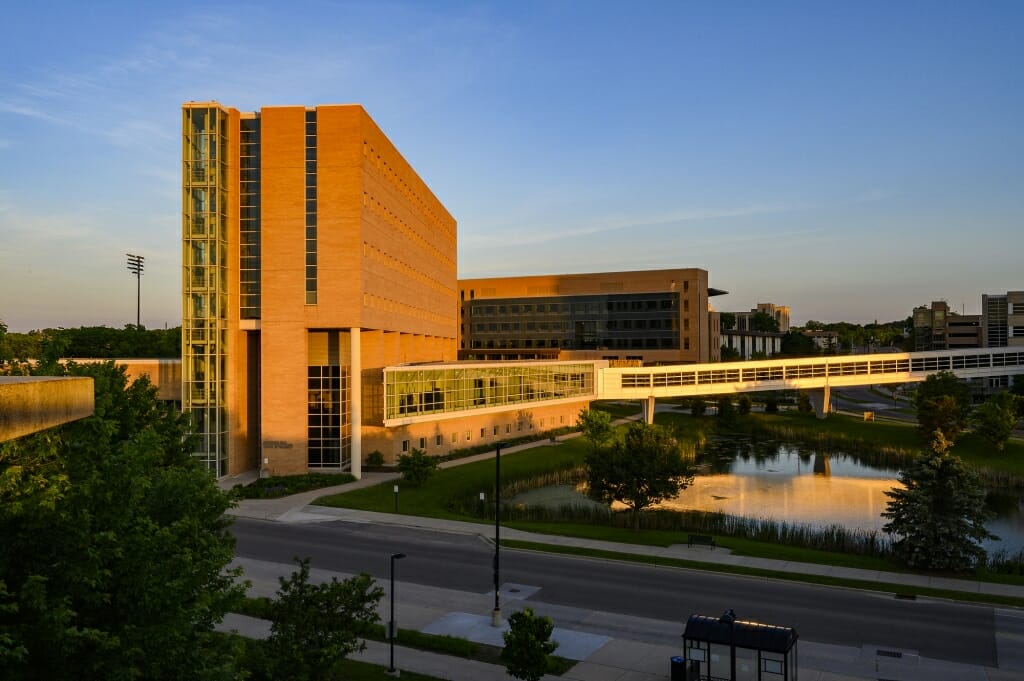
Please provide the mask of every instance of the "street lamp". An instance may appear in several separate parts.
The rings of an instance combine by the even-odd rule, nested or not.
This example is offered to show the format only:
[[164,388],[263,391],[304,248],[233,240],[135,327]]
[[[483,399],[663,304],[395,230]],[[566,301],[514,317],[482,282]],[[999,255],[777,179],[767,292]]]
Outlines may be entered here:
[[406,553],[394,553],[390,555],[390,614],[389,629],[390,655],[390,665],[387,671],[392,675],[396,675],[396,670],[394,662],[394,641],[396,637],[397,631],[395,620],[395,561],[406,558]]
[[494,608],[492,614],[492,626],[497,627],[501,626],[500,596],[499,592],[500,584],[500,505],[501,501],[500,474],[500,460],[502,448],[510,446],[508,442],[498,442],[496,446],[495,489],[495,552],[493,562],[494,596]]
[[140,306],[141,284],[141,277],[144,267],[144,256],[130,254],[126,254],[127,258],[127,269],[135,275],[137,279],[137,318],[136,327],[140,327]]

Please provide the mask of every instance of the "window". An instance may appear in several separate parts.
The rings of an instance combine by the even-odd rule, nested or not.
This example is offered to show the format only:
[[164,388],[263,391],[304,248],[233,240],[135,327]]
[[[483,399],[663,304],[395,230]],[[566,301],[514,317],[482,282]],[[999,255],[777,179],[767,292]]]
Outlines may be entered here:
[[565,416],[563,415],[562,414],[559,418],[559,422],[560,424],[564,424],[565,422]]
[[410,445],[410,441],[408,440],[403,440],[402,443],[402,451],[404,452],[408,452],[409,450]]
[[465,437],[466,441],[471,441],[471,431],[467,430],[466,432],[465,430]]
[[506,424],[505,430],[506,434],[511,433],[511,424]]
[[451,436],[451,443],[453,444],[457,444],[458,440],[458,434],[454,432],[453,432]]
[[486,428],[481,428],[480,431],[480,438],[485,438],[486,436]]
[[424,449],[426,448],[426,438],[421,437],[420,439],[419,437],[419,449],[423,450]]
[[496,424],[494,427],[493,425],[493,435],[495,435],[495,436],[499,434],[499,428]]
[[690,341],[689,337],[687,337],[683,339],[683,349],[685,350],[689,350],[690,348]]
[[435,446],[439,446],[443,445],[443,436],[439,434],[435,436]]

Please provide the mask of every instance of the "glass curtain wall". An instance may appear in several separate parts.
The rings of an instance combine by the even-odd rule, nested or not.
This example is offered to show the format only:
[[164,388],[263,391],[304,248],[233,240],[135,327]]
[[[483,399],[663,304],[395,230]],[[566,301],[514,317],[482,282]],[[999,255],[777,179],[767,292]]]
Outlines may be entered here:
[[308,393],[307,428],[308,449],[307,464],[310,469],[334,469],[351,470],[351,341],[349,332],[338,330],[310,331],[307,338],[308,346],[307,388]]
[[227,253],[227,114],[218,108],[204,106],[183,108],[183,300],[182,355],[183,409],[192,416],[194,430],[199,436],[196,456],[219,477],[227,474],[227,421],[225,413],[225,372],[227,297],[226,257]]
[[385,370],[386,418],[390,419],[493,407],[522,403],[532,403],[593,395],[595,388],[595,365],[588,363],[559,363],[493,367],[453,367]]

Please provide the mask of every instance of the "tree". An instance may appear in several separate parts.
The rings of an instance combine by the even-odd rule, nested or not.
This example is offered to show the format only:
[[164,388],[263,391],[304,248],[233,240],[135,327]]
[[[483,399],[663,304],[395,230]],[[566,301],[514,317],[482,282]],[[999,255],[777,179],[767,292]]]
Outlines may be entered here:
[[752,407],[752,400],[748,394],[741,394],[737,401],[737,413],[741,416],[745,416],[750,414]]
[[717,414],[717,418],[721,420],[725,425],[731,423],[735,420],[736,414],[736,410],[734,405],[730,396],[724,395],[716,399]]
[[998,451],[1002,451],[1018,421],[1018,398],[1007,391],[1001,391],[990,398],[984,403],[975,409],[970,420],[974,431],[993,445]]
[[749,319],[749,330],[757,332],[764,332],[779,333],[779,321],[765,311],[757,311],[752,314]]
[[741,360],[743,358],[738,350],[724,344],[720,346],[720,360],[724,362]]
[[413,447],[410,454],[398,456],[397,470],[402,474],[402,479],[413,486],[418,487],[436,472],[439,462],[437,458],[429,455],[424,451]]
[[[4,679],[151,679],[160,681],[233,679],[235,659],[223,637],[213,634],[213,627],[244,591],[235,581],[239,572],[226,569],[233,557],[234,540],[228,531],[230,499],[218,489],[212,476],[192,457],[186,417],[156,399],[156,390],[145,378],[128,385],[124,370],[107,363],[69,367],[67,372],[94,378],[96,411],[88,418],[1,445],[0,464],[5,480],[0,489],[0,535],[5,539],[0,558],[0,651]],[[13,478],[7,475],[14,466],[23,471]]]
[[726,331],[735,329],[736,323],[736,315],[733,313],[723,312],[719,314],[720,324],[720,331]]
[[779,407],[778,397],[773,393],[769,393],[765,399],[765,413],[772,414],[778,413]]
[[819,350],[812,339],[798,331],[792,330],[784,335],[781,340],[779,354],[785,356],[792,357],[813,356],[819,354]]
[[611,416],[608,412],[584,408],[579,412],[577,423],[584,437],[591,442],[595,451],[600,449],[614,433]]
[[682,456],[676,440],[661,426],[635,423],[629,426],[623,439],[602,450],[589,453],[585,460],[591,497],[608,504],[618,501],[632,510],[634,531],[639,529],[640,512],[666,499],[674,498],[692,482],[693,476],[689,466]]
[[695,397],[690,400],[690,409],[692,415],[698,417],[704,415],[707,408],[707,404],[704,398],[700,397]]
[[917,416],[919,434],[924,435],[927,431],[933,433],[937,430],[942,432],[945,438],[952,442],[966,428],[967,420],[955,397],[948,395],[942,395],[919,404]]
[[553,630],[553,620],[549,617],[535,615],[532,609],[528,607],[509,616],[509,630],[503,633],[504,647],[501,653],[501,658],[506,664],[507,673],[512,677],[526,681],[539,681],[548,669],[550,655],[558,648],[558,643],[550,640]]
[[800,390],[797,396],[797,408],[799,413],[804,414],[810,414],[814,409],[807,391]]
[[967,385],[951,372],[944,371],[931,375],[919,385],[915,393],[915,400],[920,434],[927,439],[931,438],[935,430],[941,430],[948,441],[953,441],[966,425],[971,406],[971,395]]
[[1014,376],[1010,391],[1016,398],[1017,412],[1019,418],[1024,418],[1024,374],[1019,374]]
[[896,554],[908,567],[935,570],[964,570],[983,562],[986,554],[981,545],[982,540],[996,538],[983,525],[989,517],[984,505],[985,493],[975,473],[967,468],[960,459],[947,453],[950,443],[938,429],[933,435],[932,451],[921,453],[900,475],[899,480],[903,487],[884,492],[891,499],[881,517],[888,519],[882,530],[896,538],[893,545]]
[[379,618],[375,609],[385,592],[365,573],[343,580],[332,577],[328,583],[310,584],[310,560],[297,560],[299,568],[288,577],[279,577],[280,587],[270,607],[271,633],[268,642],[271,664],[277,670],[274,678],[289,679],[296,681],[318,681],[332,678],[330,671],[340,661],[352,653],[364,650],[367,644],[361,638]]

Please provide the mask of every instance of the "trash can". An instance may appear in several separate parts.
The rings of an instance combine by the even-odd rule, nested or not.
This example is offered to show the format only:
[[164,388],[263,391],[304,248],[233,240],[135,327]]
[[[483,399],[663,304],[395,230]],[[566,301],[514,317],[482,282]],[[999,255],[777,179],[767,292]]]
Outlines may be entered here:
[[670,660],[671,664],[670,671],[670,681],[687,681],[685,658],[681,656],[673,656]]

